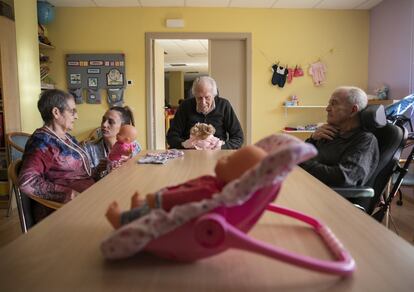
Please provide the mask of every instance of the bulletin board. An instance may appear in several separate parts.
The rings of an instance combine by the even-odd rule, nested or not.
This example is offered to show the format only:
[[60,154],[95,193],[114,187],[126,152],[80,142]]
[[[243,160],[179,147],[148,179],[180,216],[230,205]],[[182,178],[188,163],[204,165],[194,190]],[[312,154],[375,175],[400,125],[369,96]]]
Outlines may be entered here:
[[120,88],[124,88],[126,83],[125,68],[125,59],[124,54],[66,54],[67,81],[68,89],[86,88],[97,89]]

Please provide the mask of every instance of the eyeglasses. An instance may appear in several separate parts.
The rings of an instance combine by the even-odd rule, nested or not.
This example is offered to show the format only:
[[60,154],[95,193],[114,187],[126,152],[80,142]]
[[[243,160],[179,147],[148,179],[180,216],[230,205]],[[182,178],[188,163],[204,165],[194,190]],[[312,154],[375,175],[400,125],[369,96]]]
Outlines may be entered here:
[[65,108],[65,110],[69,112],[72,116],[74,116],[78,113],[76,108],[70,109],[72,108]]

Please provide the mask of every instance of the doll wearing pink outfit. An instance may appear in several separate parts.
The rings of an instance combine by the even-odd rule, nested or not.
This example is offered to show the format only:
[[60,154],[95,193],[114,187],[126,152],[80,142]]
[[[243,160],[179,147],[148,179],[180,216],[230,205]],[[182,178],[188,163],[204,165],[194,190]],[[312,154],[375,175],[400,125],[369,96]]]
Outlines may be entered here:
[[120,129],[117,135],[117,141],[112,148],[108,156],[108,159],[112,165],[119,163],[121,163],[126,160],[130,158],[135,146],[133,145],[137,135],[136,128],[131,125],[123,125]]
[[190,129],[190,138],[183,142],[182,144],[185,148],[189,149],[194,148],[198,150],[216,150],[221,149],[221,146],[225,143],[218,138],[214,136],[215,129],[212,125],[203,123],[197,123]]
[[211,198],[214,194],[218,193],[230,182],[242,176],[248,170],[252,168],[267,156],[267,152],[260,148],[254,145],[243,147],[229,155],[221,158],[217,161],[215,168],[216,176],[208,175],[202,176],[178,185],[162,189],[154,193],[147,194],[143,200],[139,198],[138,191],[131,197],[131,210],[122,212],[118,205],[115,201],[111,203],[107,210],[106,217],[113,227],[117,228],[143,216],[147,214],[153,209],[162,209],[166,211],[170,210],[175,206]]

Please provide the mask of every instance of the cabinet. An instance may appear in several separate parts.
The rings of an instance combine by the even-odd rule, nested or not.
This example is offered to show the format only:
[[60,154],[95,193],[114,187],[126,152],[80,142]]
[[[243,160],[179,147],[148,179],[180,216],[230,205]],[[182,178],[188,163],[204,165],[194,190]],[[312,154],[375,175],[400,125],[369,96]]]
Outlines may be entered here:
[[[283,106],[284,110],[284,114],[286,123],[286,126],[282,132],[292,134],[301,134],[307,136],[314,132],[314,129],[307,129],[306,126],[309,125],[315,125],[319,123],[323,123],[326,118],[325,110],[327,106],[317,105],[304,105],[300,106]],[[290,116],[293,119],[289,119]]]

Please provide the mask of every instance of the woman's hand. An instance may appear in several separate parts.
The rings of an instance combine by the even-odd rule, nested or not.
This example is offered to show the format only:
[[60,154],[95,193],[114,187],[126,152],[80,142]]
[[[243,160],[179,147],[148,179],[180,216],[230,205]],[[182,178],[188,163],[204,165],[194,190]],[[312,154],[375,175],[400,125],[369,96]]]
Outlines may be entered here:
[[101,159],[99,163],[96,168],[97,172],[100,173],[101,173],[107,170],[107,159]]

